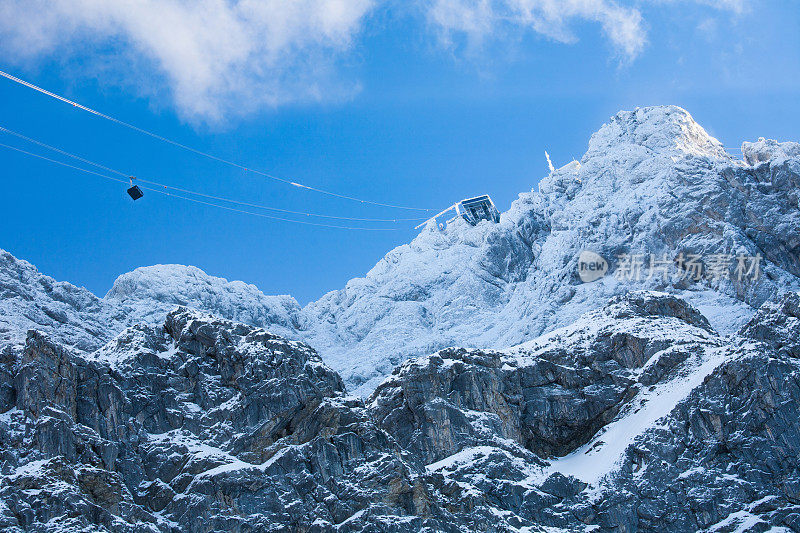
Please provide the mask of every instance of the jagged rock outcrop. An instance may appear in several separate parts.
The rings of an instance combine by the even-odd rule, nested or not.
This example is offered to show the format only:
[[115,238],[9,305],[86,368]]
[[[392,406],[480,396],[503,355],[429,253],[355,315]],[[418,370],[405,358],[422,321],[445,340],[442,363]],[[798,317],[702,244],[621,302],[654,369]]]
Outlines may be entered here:
[[800,293],[787,293],[775,301],[766,302],[739,332],[744,336],[765,342],[780,353],[796,358],[800,358]]
[[[450,350],[402,365],[375,393],[371,401],[380,425],[399,435],[398,440],[433,462],[426,467],[453,507],[463,500],[474,506],[486,505],[520,520],[569,530],[638,531],[733,531],[800,530],[798,491],[800,442],[800,362],[781,346],[755,342],[746,329],[730,339],[719,336],[699,313],[684,302],[666,294],[636,293],[612,301],[601,311],[590,313],[573,325],[511,350],[496,352]],[[797,298],[795,293],[777,302],[766,302],[759,312],[782,324],[791,319],[782,303]],[[562,385],[579,371],[597,373],[588,387],[571,389]],[[542,433],[564,436],[562,449],[553,454],[541,444],[558,441],[541,437]],[[519,377],[547,371],[551,382],[534,384]],[[587,395],[608,400],[593,412],[585,410]],[[521,429],[540,432],[532,439]],[[794,337],[793,348],[800,346],[800,337]]]
[[693,355],[721,344],[706,319],[683,301],[665,294],[639,293],[613,299],[603,310],[590,313],[574,324],[509,352],[490,352],[478,350],[448,349],[431,356],[410,361],[397,368],[395,375],[379,386],[371,400],[380,425],[399,437],[400,443],[431,463],[480,441],[481,434],[486,432],[513,440],[541,457],[565,455],[586,442],[618,414],[622,406],[642,388],[661,381]]
[[[785,336],[787,324],[796,326],[798,293],[791,293],[776,301],[766,302],[736,340],[740,355],[725,362],[671,412],[670,417],[627,449],[619,469],[608,479],[606,491],[597,498],[596,518],[603,527],[624,530],[693,530],[734,531],[800,530],[800,465],[796,462],[800,452],[800,420],[796,407],[800,399],[800,362],[797,358],[800,336]],[[752,343],[751,338],[766,344]]]
[[[617,298],[573,324],[510,350],[496,351],[450,349],[402,365],[368,401],[346,396],[342,381],[309,346],[252,327],[181,308],[169,314],[161,327],[133,326],[91,355],[75,354],[33,331],[23,346],[2,353],[0,437],[0,523],[9,531],[61,530],[66,531],[400,531],[404,530],[459,531],[573,530],[594,525],[602,529],[691,531],[716,524],[738,524],[745,519],[796,529],[800,420],[800,363],[783,348],[755,340],[744,327],[741,336],[722,338],[699,312],[684,301],[664,293],[640,292]],[[761,308],[779,325],[786,306],[768,303]]]
[[800,368],[799,361],[768,353],[760,354],[757,350],[723,364],[683,402],[676,407],[662,425],[646,434],[627,450],[618,472],[608,480],[606,489],[594,503],[594,520],[605,529],[628,531],[694,531],[710,529],[717,531],[765,531],[775,528],[800,531],[800,468],[798,464],[800,425],[796,408],[800,400]]
[[371,424],[359,399],[346,399],[340,377],[325,366],[311,348],[254,328],[182,309],[169,314],[163,327],[139,326],[128,329],[89,357],[74,354],[32,331],[23,350],[4,359],[12,402],[2,406],[0,425],[2,523],[12,530],[33,530],[57,526],[71,531],[98,528],[119,531],[319,530],[369,512],[415,515],[422,524],[431,504],[392,438]]

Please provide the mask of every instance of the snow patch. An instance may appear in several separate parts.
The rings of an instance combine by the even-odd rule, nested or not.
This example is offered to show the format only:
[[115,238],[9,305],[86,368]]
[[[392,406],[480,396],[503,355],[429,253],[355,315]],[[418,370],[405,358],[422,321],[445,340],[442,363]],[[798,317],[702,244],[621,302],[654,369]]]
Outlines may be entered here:
[[626,449],[636,438],[647,430],[656,427],[658,422],[666,416],[720,365],[732,357],[728,348],[711,347],[706,349],[702,357],[688,374],[643,390],[632,401],[626,413],[607,425],[589,442],[568,455],[551,461],[549,466],[544,468],[541,474],[542,480],[557,472],[567,476],[572,476],[586,483],[596,487],[604,477],[613,471],[619,466]]

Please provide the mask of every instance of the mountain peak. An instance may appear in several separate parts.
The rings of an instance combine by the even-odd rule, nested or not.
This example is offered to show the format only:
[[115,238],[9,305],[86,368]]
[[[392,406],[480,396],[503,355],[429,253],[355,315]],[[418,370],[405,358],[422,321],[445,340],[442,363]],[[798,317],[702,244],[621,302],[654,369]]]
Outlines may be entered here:
[[185,306],[205,310],[226,318],[258,326],[271,326],[282,334],[290,335],[300,327],[299,313],[300,307],[296,300],[290,296],[280,296],[266,295],[254,285],[212,276],[197,267],[172,264],[141,267],[118,277],[104,299],[128,309],[136,309],[135,315],[149,323],[158,323],[166,312],[177,306]]
[[619,150],[624,147],[634,146],[658,153],[666,153],[681,152],[689,155],[713,157],[727,157],[722,144],[703,129],[684,108],[673,105],[636,108],[630,111],[620,111],[596,133],[592,135],[586,157],[590,157],[595,152],[607,153],[612,150]]
[[[180,293],[187,289],[195,293],[202,291],[204,287],[215,285],[229,285],[228,280],[211,276],[198,267],[175,264],[160,264],[137,268],[118,277],[105,297],[121,300],[133,297],[140,298],[142,291],[148,292],[148,296],[163,296],[171,299],[180,298]],[[235,284],[247,285],[241,282],[231,282]],[[176,295],[176,289],[180,289]]]

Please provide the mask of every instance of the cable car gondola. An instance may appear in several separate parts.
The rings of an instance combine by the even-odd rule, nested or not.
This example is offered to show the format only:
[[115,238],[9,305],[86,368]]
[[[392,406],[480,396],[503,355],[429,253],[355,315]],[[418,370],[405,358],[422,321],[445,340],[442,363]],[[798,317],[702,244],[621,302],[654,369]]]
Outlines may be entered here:
[[131,198],[135,201],[143,197],[144,195],[142,191],[138,186],[133,184],[134,177],[130,176],[130,188],[127,189],[127,192]]

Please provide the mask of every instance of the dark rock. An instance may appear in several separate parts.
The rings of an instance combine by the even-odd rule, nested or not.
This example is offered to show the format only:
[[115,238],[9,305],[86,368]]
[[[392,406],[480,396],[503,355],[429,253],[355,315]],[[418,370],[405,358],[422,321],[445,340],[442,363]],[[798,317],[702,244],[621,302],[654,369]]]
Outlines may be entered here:
[[740,330],[740,335],[765,342],[780,353],[796,358],[800,358],[800,294],[792,292],[784,295],[777,300],[765,302],[745,326]]
[[[672,296],[645,292],[614,299],[604,308],[535,341],[507,351],[450,349],[403,364],[367,401],[346,396],[342,382],[310,347],[256,329],[181,308],[169,314],[163,327],[133,326],[91,356],[78,355],[33,332],[23,348],[3,351],[0,375],[9,404],[0,418],[0,525],[11,531],[259,531],[511,531],[578,530],[651,531],[735,530],[746,520],[753,532],[781,526],[796,531],[800,514],[800,420],[800,369],[786,342],[748,325],[748,337],[721,338],[692,307]],[[608,475],[590,484],[558,469],[559,455],[589,453],[606,445],[604,431],[671,395],[661,396],[707,366],[707,375],[656,424],[641,427],[616,464],[605,465]],[[765,323],[783,335],[793,324],[791,301],[764,305]]]

